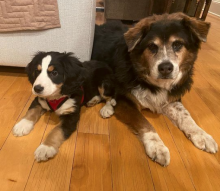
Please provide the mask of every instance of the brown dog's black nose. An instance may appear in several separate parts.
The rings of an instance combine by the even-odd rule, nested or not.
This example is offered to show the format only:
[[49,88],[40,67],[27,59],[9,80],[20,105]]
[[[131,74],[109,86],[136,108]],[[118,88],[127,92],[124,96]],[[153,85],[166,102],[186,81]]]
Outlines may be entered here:
[[161,74],[164,76],[168,75],[169,74],[173,71],[173,64],[169,62],[164,62],[160,64],[159,63],[158,70],[160,73]]
[[40,85],[36,85],[35,87],[34,85],[34,91],[37,93],[39,93],[43,91],[44,89],[45,88]]

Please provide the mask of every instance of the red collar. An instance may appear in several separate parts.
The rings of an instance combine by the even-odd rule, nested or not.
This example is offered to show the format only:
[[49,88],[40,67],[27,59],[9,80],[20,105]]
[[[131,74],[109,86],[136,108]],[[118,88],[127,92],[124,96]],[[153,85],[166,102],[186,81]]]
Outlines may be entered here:
[[[66,96],[64,97],[62,97],[59,99],[50,100],[46,99],[46,101],[51,110],[54,111],[60,108],[65,101],[70,97]],[[84,91],[82,86],[81,85],[81,89],[83,93],[82,96],[81,100],[81,104],[83,104],[84,98]]]
[[62,97],[59,99],[50,100],[46,99],[46,101],[51,110],[56,111],[54,110],[60,109],[58,108],[62,106],[61,105],[70,97],[64,96],[66,97]]
[[84,90],[82,86],[81,85],[81,89],[83,93],[82,96],[81,100],[81,104],[83,104],[84,98]]

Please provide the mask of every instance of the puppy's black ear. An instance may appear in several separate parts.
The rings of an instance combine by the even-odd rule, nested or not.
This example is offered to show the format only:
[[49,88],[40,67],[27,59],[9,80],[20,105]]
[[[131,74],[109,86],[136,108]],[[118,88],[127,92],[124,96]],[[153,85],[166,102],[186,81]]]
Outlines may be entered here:
[[191,31],[200,41],[205,42],[206,42],[207,38],[207,37],[209,30],[211,24],[207,22],[202,21],[194,18],[192,18],[186,15],[184,15],[183,22],[184,25],[188,27]]
[[61,59],[64,69],[64,83],[62,87],[61,93],[64,95],[70,95],[74,93],[76,91],[82,86],[84,81],[85,81],[86,77],[85,75],[86,75],[85,69],[83,67],[81,62],[76,58],[72,56],[72,53],[64,53],[64,55]]
[[27,65],[26,70],[28,77],[29,80],[31,84],[33,84],[36,78],[35,70],[37,69],[37,65],[40,64],[42,59],[46,54],[45,52],[39,52],[37,53],[36,53],[31,62]]
[[151,17],[146,18],[139,21],[134,27],[129,29],[124,35],[125,41],[128,47],[128,52],[131,52],[139,42],[143,39],[145,34],[147,33],[150,28],[151,24],[155,21],[155,16],[151,16]]

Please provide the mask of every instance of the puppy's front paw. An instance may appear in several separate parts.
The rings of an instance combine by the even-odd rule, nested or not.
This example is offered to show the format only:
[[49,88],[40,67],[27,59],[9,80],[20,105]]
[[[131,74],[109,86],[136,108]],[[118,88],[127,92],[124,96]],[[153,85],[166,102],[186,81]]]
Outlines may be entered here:
[[207,152],[212,153],[216,153],[218,150],[218,146],[217,144],[211,135],[207,134],[205,131],[201,130],[201,131],[188,135],[189,138],[193,143],[196,147]]
[[158,163],[163,166],[167,166],[170,162],[170,155],[169,150],[164,144],[157,133],[151,132],[147,132],[149,133],[144,133],[143,138],[143,140],[145,148],[147,154],[152,160],[157,162]]
[[29,134],[32,129],[33,129],[34,125],[35,124],[31,121],[26,119],[22,119],[21,121],[16,124],[13,128],[13,135],[16,136],[23,136]]
[[111,101],[110,102],[112,106],[116,106],[117,103],[115,99],[111,99]]
[[57,150],[54,147],[45,145],[43,144],[41,144],[36,150],[34,154],[35,156],[36,161],[38,162],[42,161],[46,161],[50,158],[52,158],[57,154]]
[[100,110],[100,113],[103,118],[107,118],[111,117],[114,113],[114,108],[111,106],[113,105],[107,104]]
[[101,97],[99,96],[94,96],[88,103],[87,101],[87,106],[90,107],[94,106],[99,103],[101,102]]

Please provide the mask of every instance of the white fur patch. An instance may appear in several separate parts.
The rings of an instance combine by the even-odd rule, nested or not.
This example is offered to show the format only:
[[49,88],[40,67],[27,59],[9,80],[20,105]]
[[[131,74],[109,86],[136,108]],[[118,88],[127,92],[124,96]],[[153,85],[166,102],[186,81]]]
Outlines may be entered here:
[[110,102],[112,106],[116,106],[117,103],[115,99],[111,99],[111,101]]
[[[54,84],[51,80],[48,75],[48,71],[47,70],[52,59],[50,55],[49,55],[42,59],[42,70],[38,77],[36,79],[33,85],[32,92],[36,95],[45,97],[48,96],[52,95],[55,91],[56,93],[57,88],[56,84]],[[39,85],[43,87],[45,89],[41,92],[43,93],[37,94],[34,90],[34,86],[37,86],[35,85]]]
[[162,59],[168,59],[167,52],[165,44],[163,48],[164,54],[164,58]]
[[177,76],[172,83],[171,86],[175,86],[173,85],[179,84],[177,83],[181,80],[183,73],[180,71]]
[[111,101],[107,101],[105,106],[100,110],[100,113],[103,118],[107,118],[111,117],[114,113],[114,109],[111,103]]
[[38,97],[38,100],[42,108],[46,109],[47,111],[51,110],[46,101],[47,100],[42,100],[42,99]]
[[33,129],[34,125],[33,121],[28,120],[26,119],[22,119],[21,121],[16,124],[13,128],[13,135],[16,136],[23,136],[29,134],[32,129]]
[[41,144],[36,150],[34,154],[35,156],[36,161],[38,162],[42,161],[46,161],[50,158],[52,158],[57,154],[57,150],[54,147],[45,145],[43,144]]
[[94,96],[88,103],[87,101],[87,106],[90,107],[91,107],[101,102],[101,97],[99,96]]
[[153,132],[146,132],[148,133],[144,133],[143,136],[142,140],[144,144],[147,155],[153,160],[157,162],[163,166],[167,166],[170,162],[170,156],[169,149],[165,146],[163,142],[160,138],[158,134]]
[[211,135],[207,134],[205,131],[201,130],[197,130],[197,132],[196,133],[189,136],[189,138],[193,143],[196,147],[207,152],[212,153],[216,153],[218,150],[218,146],[217,144]]
[[146,89],[142,89],[139,85],[138,87],[132,90],[131,92],[136,98],[139,101],[143,108],[148,108],[152,111],[154,112],[161,113],[162,111],[162,107],[168,103],[168,95],[166,90],[162,90],[155,94],[152,94],[150,90]]
[[75,105],[76,101],[75,100],[70,98],[71,99],[66,100],[62,105],[60,108],[55,111],[57,115],[61,115],[65,113],[67,112],[65,111],[71,108],[77,106]]

